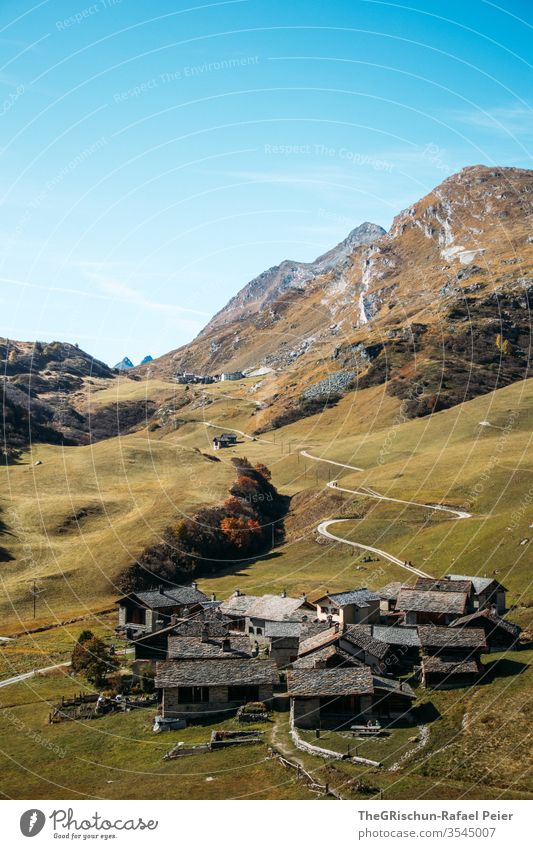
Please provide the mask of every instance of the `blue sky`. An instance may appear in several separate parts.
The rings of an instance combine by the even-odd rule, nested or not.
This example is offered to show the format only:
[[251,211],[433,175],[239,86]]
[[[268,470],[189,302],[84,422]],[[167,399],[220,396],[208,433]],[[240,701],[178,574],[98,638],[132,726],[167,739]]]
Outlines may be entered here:
[[1,219],[0,334],[14,339],[69,340],[111,364],[127,355],[136,363],[147,353],[157,356],[190,340],[225,302],[252,277],[285,258],[310,260],[345,237],[351,229],[367,219],[389,228],[393,216],[461,167],[478,163],[531,167],[532,11],[531,2],[418,2],[243,0],[216,3],[115,0],[46,0],[34,3],[2,1],[0,12]]

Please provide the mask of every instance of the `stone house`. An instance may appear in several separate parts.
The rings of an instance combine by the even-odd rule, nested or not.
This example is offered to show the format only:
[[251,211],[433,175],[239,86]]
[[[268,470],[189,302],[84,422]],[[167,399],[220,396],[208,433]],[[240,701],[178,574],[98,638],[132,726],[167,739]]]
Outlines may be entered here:
[[352,723],[365,723],[369,720],[407,716],[415,696],[411,688],[407,684],[374,676],[368,667],[359,667],[324,669],[290,669],[287,674],[288,694],[291,700],[291,711],[295,727],[302,728],[349,728]]
[[181,619],[176,616],[171,617],[171,624],[154,632],[145,632],[132,641],[135,653],[135,659],[157,659],[161,660],[166,658],[168,654],[168,644],[170,636],[177,635],[192,637],[198,637],[207,632],[209,637],[225,637],[228,633],[231,620],[223,615],[218,608],[209,607],[200,610],[190,616]]
[[289,621],[294,620],[295,615],[300,614],[312,613],[314,609],[308,602],[306,597],[294,598],[288,596],[283,591],[279,596],[271,595],[265,595],[258,597],[252,605],[247,608],[245,620],[245,632],[249,635],[254,637],[264,644],[268,642],[265,634],[266,623]]
[[265,630],[264,635],[268,643],[268,647],[269,657],[275,661],[277,667],[283,669],[297,659],[302,628],[302,623],[297,621],[270,621],[265,623]]
[[259,598],[259,597],[246,594],[239,589],[236,589],[231,597],[220,604],[220,612],[230,620],[232,629],[238,630],[244,632],[246,627],[246,617],[248,611]]
[[213,449],[217,450],[235,445],[237,442],[237,438],[236,434],[222,433],[221,435],[214,438],[213,441]]
[[488,608],[484,608],[454,621],[450,627],[467,628],[479,628],[483,629],[488,650],[492,652],[502,651],[517,648],[521,632],[521,628],[517,625],[506,620],[499,616],[495,611]]
[[254,658],[248,660],[234,659],[221,660],[217,658],[204,660],[169,660],[158,662],[156,668],[155,686],[162,691],[162,714],[164,718],[200,718],[210,715],[227,713],[250,701],[260,701],[270,704],[273,699],[273,690],[279,679],[275,663],[271,660],[261,660]]
[[397,601],[397,610],[403,612],[406,625],[420,625],[431,624],[443,626],[447,625],[455,619],[465,615],[468,609],[468,596],[466,592],[436,591],[418,589],[404,586],[400,591]]
[[482,671],[479,654],[487,648],[483,629],[477,628],[443,627],[423,626],[418,628],[423,657],[421,661],[420,678],[423,686],[438,689],[446,689],[454,687],[469,686],[476,682]]
[[319,620],[324,621],[331,617],[332,621],[341,624],[354,624],[379,622],[380,608],[380,596],[366,588],[359,588],[337,593],[328,593],[316,600],[316,615]]
[[448,575],[447,578],[451,580],[463,580],[470,581],[473,586],[473,605],[474,609],[479,609],[495,607],[498,614],[506,612],[506,597],[507,589],[494,578],[474,576],[454,575]]
[[395,612],[397,599],[403,583],[399,582],[391,582],[375,592],[379,596],[380,602],[380,611],[381,617],[385,617],[389,614]]
[[209,603],[207,596],[199,591],[197,583],[193,582],[190,586],[176,586],[168,588],[163,585],[147,591],[133,592],[124,596],[117,601],[118,609],[118,629],[129,630],[132,636],[137,632],[155,632],[170,624],[172,617],[180,617],[195,610],[200,610],[205,603]]

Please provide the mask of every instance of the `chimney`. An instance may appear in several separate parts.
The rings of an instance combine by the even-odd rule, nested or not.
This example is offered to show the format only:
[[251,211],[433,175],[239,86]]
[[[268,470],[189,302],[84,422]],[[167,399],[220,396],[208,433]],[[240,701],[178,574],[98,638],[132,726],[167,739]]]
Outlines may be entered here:
[[196,581],[193,581],[191,584],[191,586],[193,590],[197,590],[198,589],[198,585]]
[[173,613],[170,618],[170,624],[173,625],[177,624],[179,618],[178,615],[179,614]]
[[305,603],[307,602],[307,594],[303,594],[302,596],[302,600],[304,604]]
[[211,594],[211,601],[214,602],[216,601],[216,594],[217,593],[213,592]]
[[281,598],[286,598],[286,591],[287,590],[283,589],[280,594]]
[[236,588],[234,592],[234,596],[236,597],[240,597],[241,596],[241,592],[239,588]]
[[339,624],[340,623],[336,622],[334,628],[335,626],[335,632],[338,633],[339,631]]
[[222,642],[222,651],[225,652],[229,652],[231,647],[231,643],[229,637],[224,637],[224,638]]
[[205,621],[202,625],[201,634],[201,642],[205,644],[208,640],[208,627],[206,622]]
[[163,595],[165,592],[165,588],[163,584],[159,584],[158,588],[159,594]]

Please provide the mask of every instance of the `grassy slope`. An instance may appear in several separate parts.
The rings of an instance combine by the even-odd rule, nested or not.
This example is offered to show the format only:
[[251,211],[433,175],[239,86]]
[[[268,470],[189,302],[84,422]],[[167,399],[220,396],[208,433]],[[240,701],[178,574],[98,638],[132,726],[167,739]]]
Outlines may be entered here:
[[[34,447],[33,457],[43,459],[43,466],[22,465],[1,471],[5,479],[2,517],[10,527],[1,544],[18,558],[1,564],[4,585],[18,612],[10,618],[11,601],[4,601],[4,633],[20,629],[19,616],[32,626],[25,581],[36,574],[47,591],[39,603],[41,619],[50,621],[104,606],[113,598],[112,579],[134,551],[139,550],[182,510],[222,497],[233,473],[228,459],[236,452],[270,465],[278,488],[295,495],[288,542],[268,557],[201,583],[223,597],[238,585],[251,592],[276,591],[286,586],[291,592],[343,588],[351,584],[379,585],[407,574],[385,562],[362,563],[345,545],[315,543],[313,529],[320,519],[338,515],[341,509],[325,486],[333,471],[328,465],[299,458],[299,450],[366,467],[365,473],[337,469],[335,473],[349,489],[368,484],[384,493],[416,500],[462,504],[468,499],[476,518],[457,522],[425,510],[345,495],[344,512],[360,518],[338,527],[340,533],[407,557],[435,576],[448,570],[497,572],[511,590],[511,602],[529,595],[528,546],[518,544],[529,532],[527,441],[531,428],[532,380],[424,420],[394,424],[398,404],[372,389],[344,399],[336,408],[253,442],[243,439],[235,452],[220,452],[221,463],[213,463],[194,450],[209,451],[214,430],[204,423],[211,420],[249,432],[254,426],[247,382],[232,389],[230,399],[224,386],[209,388],[213,401],[207,408],[193,405],[180,409],[179,418],[190,422],[81,448]],[[46,726],[48,703],[81,686],[63,675],[35,679],[1,691],[0,747],[4,752],[3,772],[13,797],[102,796],[234,797],[245,792],[265,798],[307,797],[307,792],[279,767],[264,760],[265,748],[165,763],[160,758],[175,740],[206,740],[210,728],[195,727],[160,738],[151,737],[148,714],[141,712],[80,725]],[[502,665],[490,684],[470,690],[425,694],[441,716],[432,724],[429,745],[394,773],[370,771],[344,764],[332,766],[299,754],[320,780],[341,786],[347,795],[354,793],[346,782],[356,776],[384,790],[385,798],[456,798],[519,797],[533,793],[526,779],[524,704],[531,689],[531,652],[523,652]],[[4,648],[2,676],[65,659],[81,625],[77,624],[20,639]],[[71,525],[64,534],[56,531],[76,507],[96,506],[106,508]],[[103,617],[89,626],[111,640],[113,618]],[[277,718],[277,738],[292,752],[283,714]],[[504,428],[514,410],[519,411],[510,432],[479,427],[483,419]],[[520,607],[512,616],[527,625],[530,610]],[[46,745],[36,745],[27,734],[33,730],[41,733]],[[399,756],[406,750],[403,731],[396,739]],[[515,510],[521,511],[515,530],[508,531]],[[494,763],[505,764],[505,781],[494,767]],[[13,506],[22,523],[14,529]],[[142,776],[142,793],[133,781]],[[386,760],[393,760],[394,741]],[[57,745],[64,756],[48,748]]]

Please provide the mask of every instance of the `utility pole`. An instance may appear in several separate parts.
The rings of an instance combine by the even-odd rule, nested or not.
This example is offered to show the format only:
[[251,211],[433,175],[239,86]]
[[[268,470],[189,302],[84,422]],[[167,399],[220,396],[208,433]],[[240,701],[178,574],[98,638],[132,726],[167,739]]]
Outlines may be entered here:
[[36,602],[37,598],[44,590],[37,588],[37,583],[36,579],[32,579],[32,587],[30,593],[33,599],[33,619],[37,618],[36,617]]

